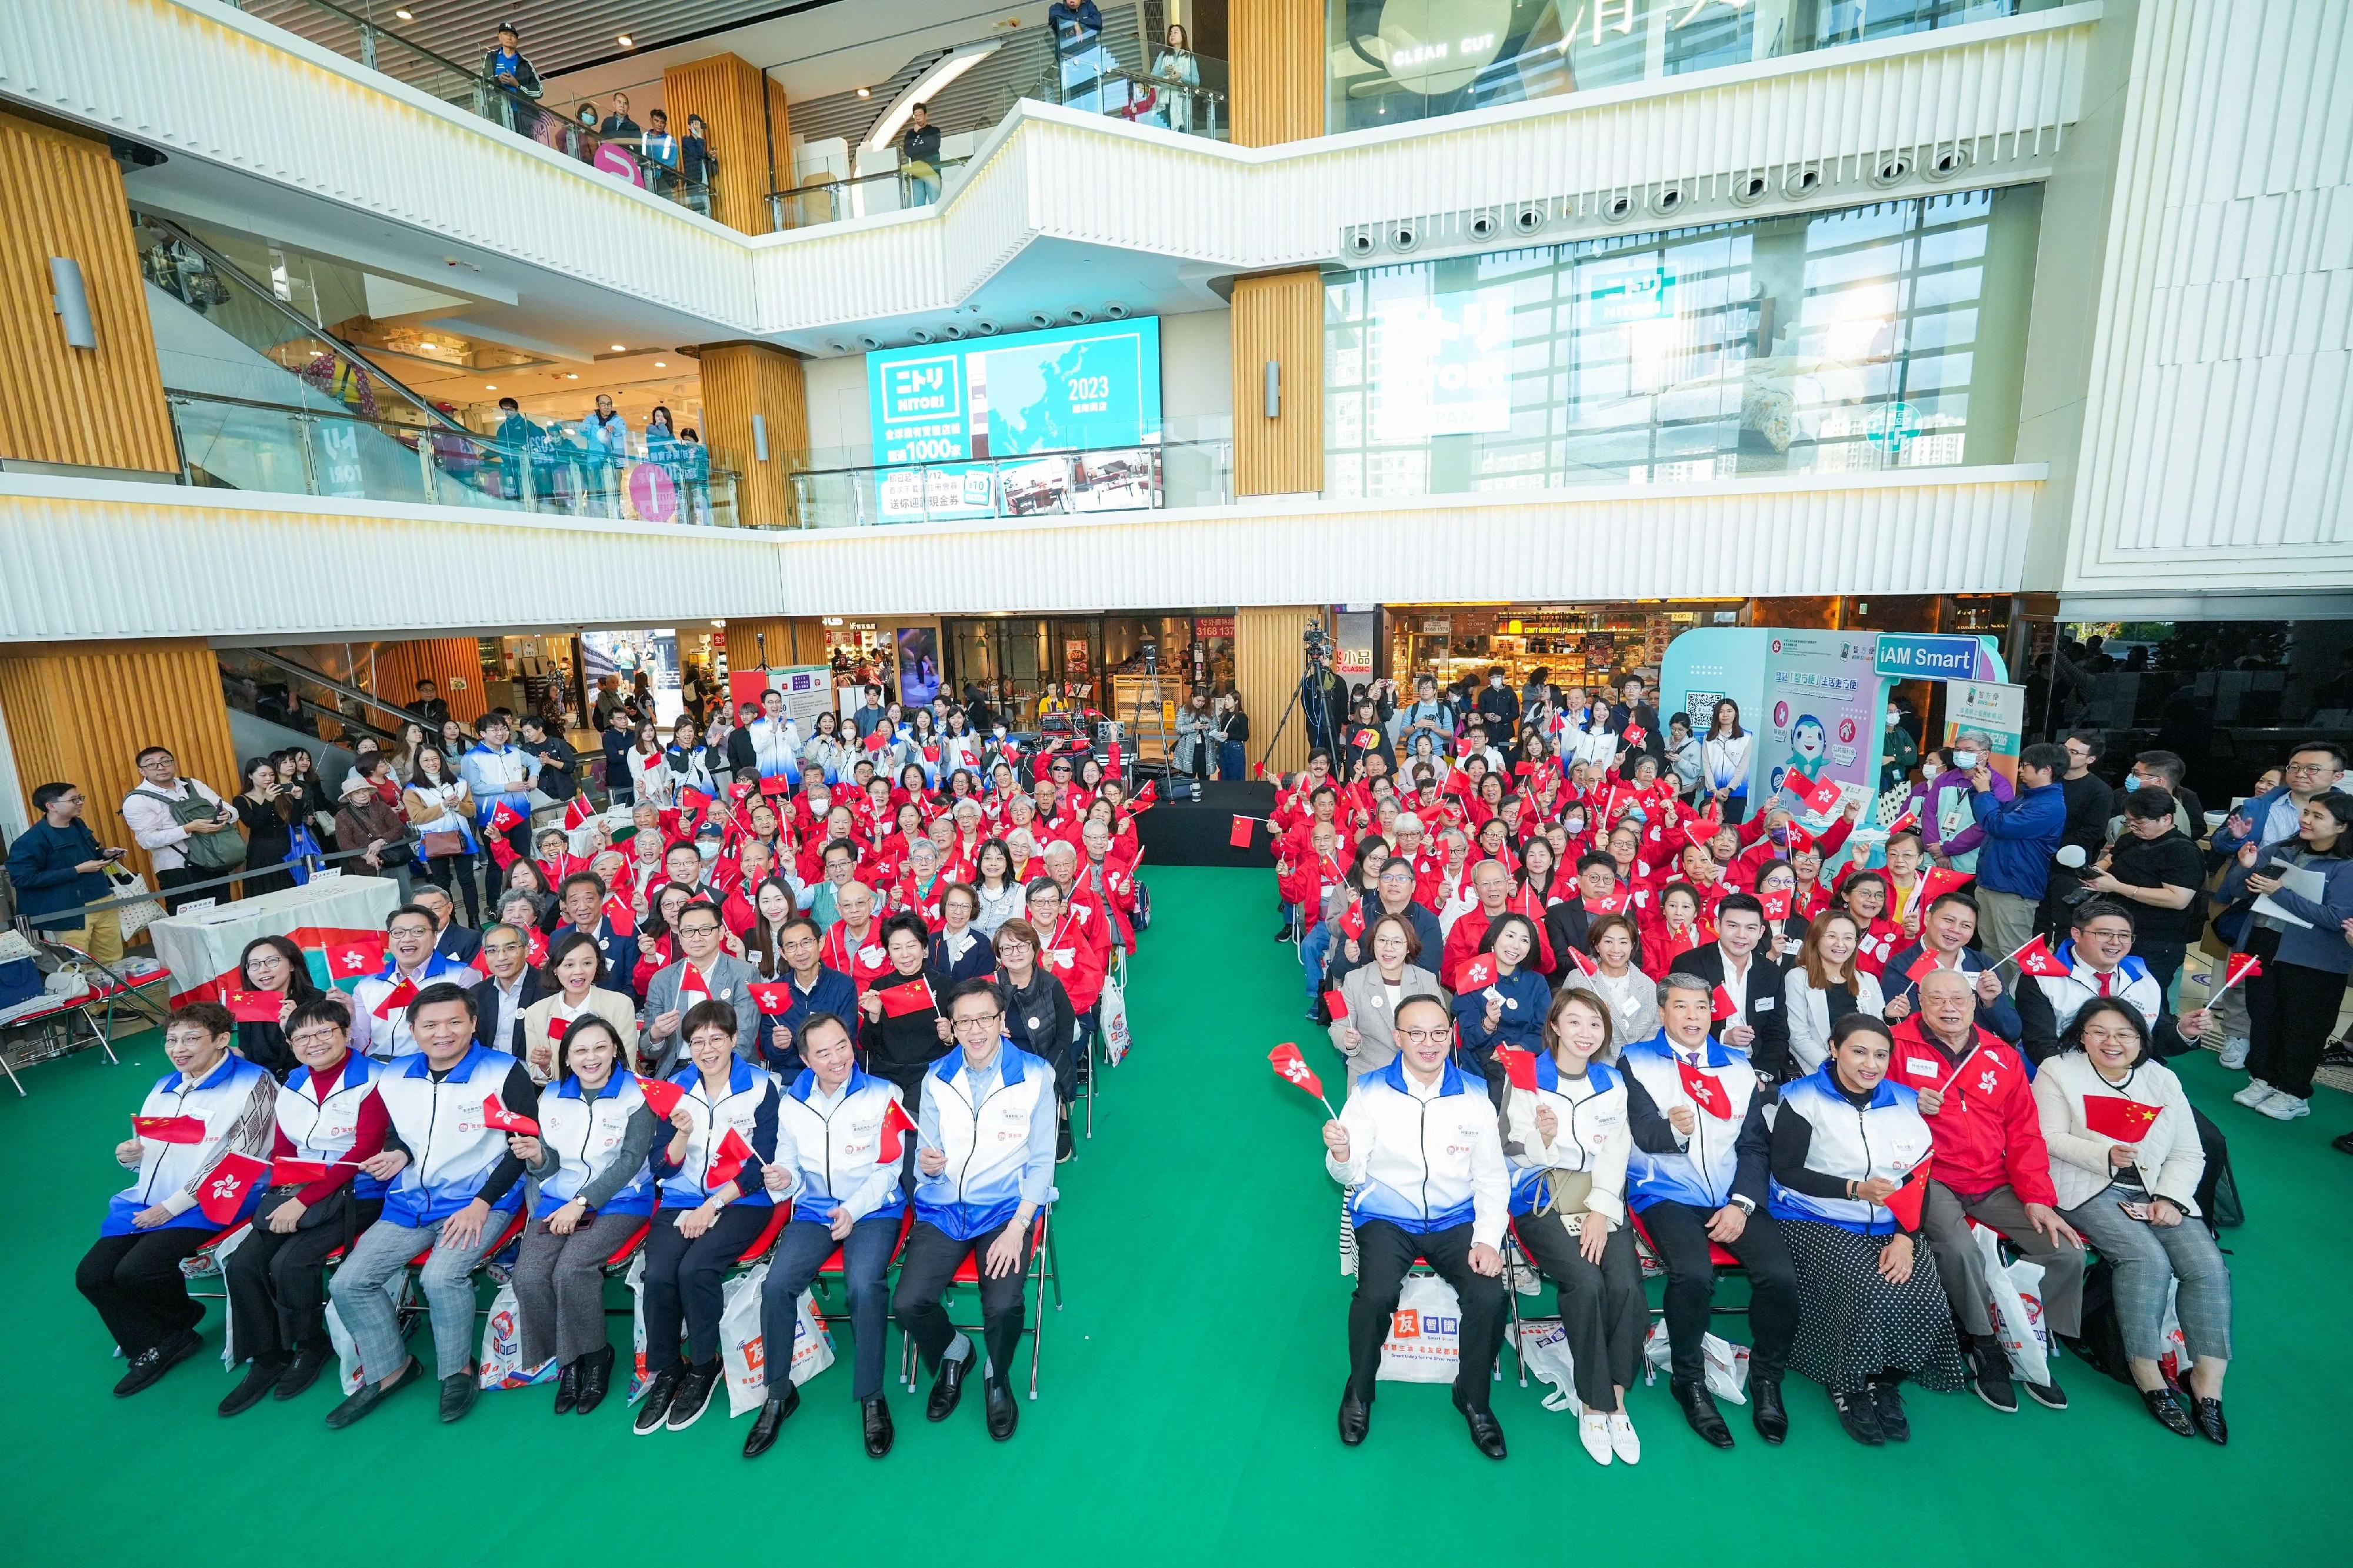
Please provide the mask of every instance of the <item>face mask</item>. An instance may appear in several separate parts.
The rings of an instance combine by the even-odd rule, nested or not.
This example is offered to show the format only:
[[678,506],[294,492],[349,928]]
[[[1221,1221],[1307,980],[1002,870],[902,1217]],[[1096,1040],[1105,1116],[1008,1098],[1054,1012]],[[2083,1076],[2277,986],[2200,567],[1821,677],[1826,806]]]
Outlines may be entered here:
[[1566,819],[1567,830],[1571,837],[1580,836],[1585,831],[1585,820],[1582,816],[1573,816]]
[[1885,719],[1886,726],[1891,729],[1896,728],[1899,722],[1899,712],[1895,710],[1891,709],[1886,711]]
[[1953,760],[1956,769],[1962,771],[1972,770],[1978,764],[1978,752],[1965,751],[1953,752]]
[[2128,773],[2124,782],[2124,787],[2127,792],[2136,791],[2144,786],[2144,782],[2138,775]]

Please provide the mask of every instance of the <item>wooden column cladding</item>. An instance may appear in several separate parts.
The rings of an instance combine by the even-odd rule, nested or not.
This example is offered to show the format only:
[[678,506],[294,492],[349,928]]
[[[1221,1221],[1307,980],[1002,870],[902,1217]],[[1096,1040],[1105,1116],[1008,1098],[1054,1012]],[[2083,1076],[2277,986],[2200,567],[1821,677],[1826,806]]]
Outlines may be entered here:
[[[1312,269],[1239,279],[1235,281],[1230,310],[1235,486],[1237,495],[1320,493],[1324,484],[1324,289],[1320,273]],[[1266,417],[1265,373],[1270,360],[1280,367],[1280,414]]]
[[[120,172],[104,143],[0,113],[0,458],[104,468],[176,471],[178,461]],[[69,348],[55,306],[50,258],[65,258],[79,263],[97,342],[95,349]]]
[[1318,606],[1243,607],[1237,612],[1234,647],[1237,687],[1250,721],[1250,762],[1254,765],[1265,756],[1271,772],[1303,769],[1310,745],[1304,721],[1294,711],[1269,758],[1266,751],[1304,671],[1303,633],[1308,620],[1321,612]]
[[[792,461],[808,447],[807,405],[802,363],[788,352],[761,343],[731,343],[701,349],[701,382],[706,428],[703,433],[715,467],[740,474],[739,501],[745,524],[755,527],[789,527],[798,522],[787,478]],[[752,423],[754,413],[765,416],[767,461],[757,460]]]
[[374,654],[375,696],[401,709],[414,707],[417,681],[431,679],[453,717],[470,727],[488,710],[486,682],[478,638],[444,637],[413,640],[378,645]]
[[700,114],[707,123],[709,149],[717,165],[712,176],[713,219],[746,234],[767,234],[771,228],[767,197],[780,168],[789,180],[788,115],[785,90],[764,72],[731,53],[667,68],[663,77],[663,103],[672,134],[685,137],[689,114]]
[[217,661],[208,644],[194,639],[155,639],[133,642],[90,642],[37,649],[21,645],[0,648],[0,700],[28,821],[31,794],[42,784],[56,781],[80,785],[89,801],[84,815],[101,844],[124,847],[141,874],[153,872],[148,856],[137,847],[121,816],[121,802],[142,781],[134,764],[139,751],[162,744],[175,754],[182,775],[199,779],[226,800],[242,788]]
[[1228,11],[1233,138],[1237,145],[1258,147],[1322,136],[1325,129],[1325,6],[1317,0],[1230,0]]

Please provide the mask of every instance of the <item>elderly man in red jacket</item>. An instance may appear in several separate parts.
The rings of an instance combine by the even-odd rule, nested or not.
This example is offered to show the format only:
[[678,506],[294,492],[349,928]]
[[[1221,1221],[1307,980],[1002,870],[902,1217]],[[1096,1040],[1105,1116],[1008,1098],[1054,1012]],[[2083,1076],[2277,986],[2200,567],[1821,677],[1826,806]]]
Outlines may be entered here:
[[[1972,1363],[1974,1387],[1989,1406],[2009,1413],[2018,1408],[2008,1361],[1996,1335],[1982,1256],[1968,1230],[1971,1219],[2006,1237],[2023,1259],[2041,1265],[2043,1315],[2055,1334],[2080,1334],[2084,1257],[2082,1237],[2057,1214],[2049,1158],[2024,1058],[1992,1033],[1978,1026],[1971,976],[1938,968],[1921,978],[1919,1010],[1895,1027],[1888,1079],[1915,1091],[1934,1140],[1932,1177],[1927,1185],[1922,1225]],[[2054,1383],[2027,1385],[2030,1395],[2048,1408],[2065,1408],[2066,1396]]]
[[[1440,965],[1440,984],[1451,993],[1456,987],[1460,967],[1478,953],[1489,926],[1508,910],[1515,887],[1510,871],[1497,861],[1483,861],[1472,870],[1472,885],[1480,902],[1457,918],[1446,937]],[[1542,920],[1534,921],[1541,949],[1527,961],[1540,973],[1549,973],[1556,964]]]

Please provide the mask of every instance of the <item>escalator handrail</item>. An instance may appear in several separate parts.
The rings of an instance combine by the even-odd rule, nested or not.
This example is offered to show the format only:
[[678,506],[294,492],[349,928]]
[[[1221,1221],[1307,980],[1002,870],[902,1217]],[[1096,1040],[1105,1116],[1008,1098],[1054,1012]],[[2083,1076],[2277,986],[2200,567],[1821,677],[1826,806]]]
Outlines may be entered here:
[[[397,721],[391,731],[379,732],[396,738],[405,725],[413,721],[424,727],[428,736],[438,736],[438,725],[426,716],[326,675],[309,667],[259,647],[243,647],[217,650],[221,653],[251,658],[373,709],[395,716]],[[459,720],[462,731],[471,736],[476,731]]]

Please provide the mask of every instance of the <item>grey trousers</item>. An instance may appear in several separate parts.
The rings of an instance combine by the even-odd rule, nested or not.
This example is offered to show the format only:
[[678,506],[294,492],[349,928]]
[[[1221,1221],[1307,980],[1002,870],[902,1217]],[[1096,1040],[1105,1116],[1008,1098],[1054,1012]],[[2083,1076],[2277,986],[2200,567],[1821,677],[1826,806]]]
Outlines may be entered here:
[[522,1358],[526,1365],[536,1367],[554,1355],[562,1366],[608,1346],[602,1265],[646,1220],[642,1215],[601,1213],[577,1226],[569,1236],[556,1236],[537,1217],[524,1226],[512,1279],[521,1310]]
[[1974,1199],[1966,1199],[1933,1178],[1927,1183],[1921,1228],[1934,1253],[1947,1294],[1963,1331],[1976,1336],[1995,1332],[1982,1255],[1969,1234],[1968,1219],[1974,1218],[2008,1239],[2022,1259],[2041,1265],[2043,1270],[2042,1296],[2045,1319],[2055,1333],[2076,1337],[2081,1332],[2082,1289],[2085,1259],[2082,1247],[2063,1243],[2054,1247],[2029,1222],[2023,1203],[2007,1184]]
[[2095,1245],[2113,1268],[2113,1300],[2127,1356],[2155,1361],[2164,1352],[2159,1335],[2169,1285],[2179,1280],[2176,1311],[2191,1358],[2231,1358],[2232,1284],[2227,1263],[2203,1222],[2192,1216],[2174,1226],[2158,1226],[2131,1219],[2116,1205],[2132,1194],[2112,1185],[2065,1216]]
[[[2040,906],[2037,900],[1979,887],[1972,889],[1978,910],[1978,944],[1988,963],[1998,963],[2025,944],[2034,935],[2034,923]],[[2014,984],[2018,977],[2014,963],[2000,965],[2000,973],[2005,987]]]
[[406,1359],[391,1288],[410,1259],[430,1244],[432,1251],[417,1278],[429,1311],[437,1350],[438,1377],[446,1378],[467,1371],[474,1359],[476,1296],[474,1272],[484,1252],[502,1235],[507,1217],[495,1210],[485,1221],[474,1247],[446,1247],[438,1241],[444,1221],[416,1227],[381,1219],[363,1233],[333,1276],[331,1292],[336,1313],[353,1340],[364,1374],[373,1382],[392,1374]]

